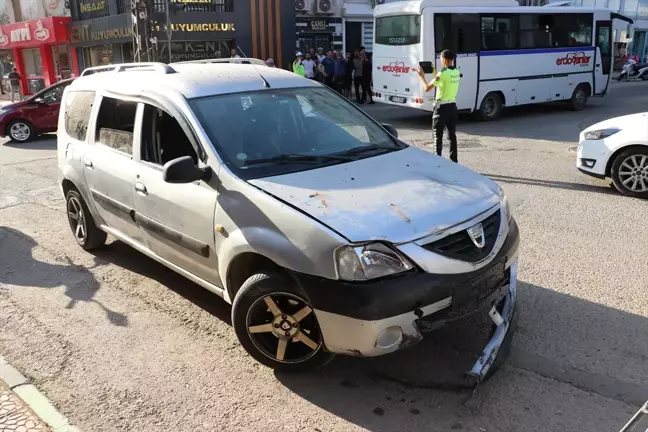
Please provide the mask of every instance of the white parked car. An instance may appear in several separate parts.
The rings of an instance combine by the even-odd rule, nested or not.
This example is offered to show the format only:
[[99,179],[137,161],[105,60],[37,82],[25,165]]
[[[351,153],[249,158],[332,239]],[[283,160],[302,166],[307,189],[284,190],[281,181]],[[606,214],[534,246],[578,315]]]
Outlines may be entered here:
[[640,113],[609,119],[593,125],[581,132],[577,156],[577,168],[583,173],[603,179],[610,177],[616,187],[622,194],[633,197],[648,199],[648,113]]

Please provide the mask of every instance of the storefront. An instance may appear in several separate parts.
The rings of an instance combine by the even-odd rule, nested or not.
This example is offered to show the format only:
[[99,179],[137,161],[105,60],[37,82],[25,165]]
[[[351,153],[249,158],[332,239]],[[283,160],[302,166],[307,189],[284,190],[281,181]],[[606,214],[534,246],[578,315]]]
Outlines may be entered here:
[[373,30],[374,26],[373,17],[373,9],[371,5],[366,3],[350,3],[346,2],[344,5],[343,28],[343,34],[344,48],[346,52],[352,52],[363,46],[367,52],[372,52],[373,44]]
[[70,17],[50,17],[37,20],[19,22],[0,26],[0,51],[11,50],[11,58],[5,54],[4,62],[9,63],[9,59],[16,68],[21,77],[21,87],[24,94],[33,94],[58,81],[74,76],[77,69],[77,59],[75,51],[70,47],[67,26],[70,21]]
[[133,62],[133,54],[131,14],[120,14],[74,22],[69,25],[70,44],[76,48],[80,70],[90,67],[128,62]]
[[296,24],[297,43],[296,48],[301,51],[307,51],[311,48],[316,50],[321,47],[325,50],[330,49],[339,50],[343,49],[343,34],[342,19],[338,17],[318,16],[320,17],[298,17]]
[[[171,61],[183,61],[230,56],[231,49],[237,48],[240,56],[247,56],[262,59],[273,58],[277,67],[287,67],[295,48],[295,13],[293,0],[249,0],[245,1],[215,0],[204,4],[196,0],[170,0],[176,3],[184,3],[184,10],[170,13],[171,33]],[[153,0],[154,11],[151,15],[151,25],[152,37],[157,39],[156,58],[164,62],[169,62],[169,48],[165,4],[157,0]]]

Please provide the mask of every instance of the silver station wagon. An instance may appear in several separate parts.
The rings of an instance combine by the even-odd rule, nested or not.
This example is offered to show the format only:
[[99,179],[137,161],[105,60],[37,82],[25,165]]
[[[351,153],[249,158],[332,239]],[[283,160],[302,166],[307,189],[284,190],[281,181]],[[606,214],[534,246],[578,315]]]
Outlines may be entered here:
[[496,183],[464,167],[399,141],[395,128],[377,123],[354,105],[318,83],[282,70],[258,65],[203,61],[172,64],[128,64],[86,72],[65,89],[58,127],[58,168],[72,234],[80,246],[87,250],[103,246],[109,234],[232,303],[232,325],[241,344],[260,363],[279,370],[302,371],[323,366],[336,354],[370,357],[386,354],[416,344],[424,333],[478,310],[490,311],[492,334],[470,374],[477,382],[487,375],[511,327],[515,304],[519,234],[505,195]]

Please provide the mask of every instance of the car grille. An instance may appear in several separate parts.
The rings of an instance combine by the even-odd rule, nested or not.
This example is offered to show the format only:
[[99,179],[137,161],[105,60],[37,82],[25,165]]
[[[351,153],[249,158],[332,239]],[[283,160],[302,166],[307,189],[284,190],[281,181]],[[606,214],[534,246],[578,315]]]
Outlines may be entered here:
[[496,242],[500,226],[501,212],[498,210],[492,215],[481,221],[484,230],[485,244],[483,248],[479,248],[476,246],[466,230],[458,232],[431,243],[421,246],[427,250],[449,258],[471,262],[477,262],[487,257],[492,250]]

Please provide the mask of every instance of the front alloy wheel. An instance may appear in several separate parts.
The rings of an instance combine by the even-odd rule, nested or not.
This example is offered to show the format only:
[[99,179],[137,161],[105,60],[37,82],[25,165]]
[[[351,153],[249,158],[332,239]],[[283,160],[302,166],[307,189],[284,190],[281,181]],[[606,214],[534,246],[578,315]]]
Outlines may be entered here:
[[323,336],[313,309],[295,287],[293,282],[288,277],[273,273],[268,274],[260,273],[249,278],[238,291],[232,307],[232,322],[239,341],[252,357],[261,363],[276,370],[291,372],[303,372],[319,368],[332,359],[333,355],[324,349]]
[[615,186],[622,194],[639,198],[648,198],[648,150],[639,149],[633,150],[631,149],[620,154],[615,160],[612,167],[612,178]]
[[80,194],[77,190],[72,189],[67,192],[66,197],[66,209],[68,221],[72,232],[78,244],[85,250],[91,250],[99,247],[105,244],[107,237],[106,233],[97,227],[91,214],[85,202]]

